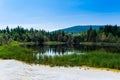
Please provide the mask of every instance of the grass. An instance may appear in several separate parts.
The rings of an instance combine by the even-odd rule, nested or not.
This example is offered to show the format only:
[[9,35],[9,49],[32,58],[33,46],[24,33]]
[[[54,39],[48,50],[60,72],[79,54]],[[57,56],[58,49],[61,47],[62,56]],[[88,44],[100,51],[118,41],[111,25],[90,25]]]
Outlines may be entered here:
[[18,44],[20,43],[10,43],[12,44],[0,46],[0,58],[5,59],[14,59],[24,61],[28,61],[29,62],[35,57],[32,57],[32,50],[25,48],[22,47]]
[[[63,44],[67,44],[64,42],[59,42],[53,41],[50,41],[46,42],[40,44],[51,45],[56,45]],[[24,45],[40,45],[38,43],[32,42],[19,42],[19,44]]]
[[33,56],[33,51],[30,49],[25,48],[20,46],[19,43],[15,42],[17,43],[12,43],[8,45],[4,45],[0,46],[0,58],[3,59],[14,59],[26,62],[26,63],[35,64],[41,64],[53,66],[87,66],[91,67],[104,68],[108,68],[120,70],[120,53],[113,53],[102,51],[97,51],[87,52],[83,54],[75,54],[65,55],[57,56],[59,55],[53,56],[49,56],[45,55],[45,56],[42,55],[38,56],[39,58],[38,60],[35,53]]
[[49,45],[54,45],[65,44],[65,42],[58,42],[54,41],[50,41],[48,42],[44,42],[44,44]]
[[103,68],[107,68],[116,69],[120,70],[120,54],[118,53],[110,53],[98,51],[93,51],[95,52],[92,52],[80,55],[76,54],[66,55],[60,56],[48,57],[50,56],[45,56],[44,59],[40,59],[40,62],[43,64],[48,64],[54,66],[87,66],[92,67]]
[[111,43],[107,42],[109,43],[105,42],[80,42],[80,44],[85,45],[90,45],[103,46],[120,46],[120,43]]
[[20,45],[35,45],[37,43],[33,42],[19,42]]

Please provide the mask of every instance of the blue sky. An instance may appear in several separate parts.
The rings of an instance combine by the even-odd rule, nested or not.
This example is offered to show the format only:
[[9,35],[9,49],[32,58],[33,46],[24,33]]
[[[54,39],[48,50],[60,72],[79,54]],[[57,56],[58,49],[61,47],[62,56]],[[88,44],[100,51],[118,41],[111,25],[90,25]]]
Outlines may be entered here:
[[69,27],[76,25],[102,25],[109,24],[116,25],[114,24],[120,25],[120,5],[120,0],[0,0],[0,28],[4,28],[8,25],[13,28],[14,27],[15,27],[18,25],[28,28],[32,27],[36,29],[43,29],[51,31],[54,30]]

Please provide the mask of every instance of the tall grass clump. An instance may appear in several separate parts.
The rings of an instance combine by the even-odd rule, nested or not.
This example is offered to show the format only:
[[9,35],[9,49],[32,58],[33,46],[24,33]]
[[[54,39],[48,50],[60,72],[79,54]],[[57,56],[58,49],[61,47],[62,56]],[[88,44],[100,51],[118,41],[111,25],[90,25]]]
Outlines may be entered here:
[[44,64],[55,66],[88,66],[92,67],[105,68],[119,69],[120,71],[120,54],[118,53],[110,53],[103,51],[94,51],[90,52],[83,54],[80,55],[76,54],[65,55],[59,56],[58,55],[50,57],[51,56],[44,56],[44,57],[43,59],[39,59],[39,63],[40,61],[43,65]]
[[119,69],[120,71],[120,53],[113,53],[102,51],[92,51],[94,52],[90,52],[87,54],[84,55],[87,56],[87,60],[86,64],[87,66],[96,67],[100,67],[104,68],[102,67],[107,68]]
[[30,62],[36,58],[34,56],[33,58],[32,50],[22,47],[17,43],[10,43],[12,44],[4,45],[0,46],[0,58],[5,59],[14,59],[23,61]]

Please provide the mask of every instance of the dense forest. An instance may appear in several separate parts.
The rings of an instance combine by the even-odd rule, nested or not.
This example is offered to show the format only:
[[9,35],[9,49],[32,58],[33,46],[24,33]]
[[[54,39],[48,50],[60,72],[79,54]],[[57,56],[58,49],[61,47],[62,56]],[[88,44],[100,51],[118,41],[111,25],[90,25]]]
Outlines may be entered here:
[[24,42],[35,42],[37,44],[41,44],[45,42],[53,41],[58,42],[64,42],[70,44],[79,44],[81,42],[115,42],[119,43],[120,41],[120,27],[116,25],[114,26],[110,25],[107,25],[100,27],[99,30],[92,29],[92,26],[90,26],[89,30],[85,32],[81,32],[77,34],[68,33],[63,31],[45,32],[47,31],[41,30],[36,30],[32,28],[30,29],[25,29],[19,26],[18,27],[13,29],[9,29],[9,27],[5,27],[7,28],[5,29],[0,30],[0,45],[4,44],[8,44],[13,41]]

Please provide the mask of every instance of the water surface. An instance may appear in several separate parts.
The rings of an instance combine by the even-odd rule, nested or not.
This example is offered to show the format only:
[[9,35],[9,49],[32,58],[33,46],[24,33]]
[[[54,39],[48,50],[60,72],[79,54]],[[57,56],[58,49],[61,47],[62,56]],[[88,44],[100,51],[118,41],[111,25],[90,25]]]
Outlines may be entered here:
[[120,47],[115,46],[117,47],[109,46],[94,46],[90,45],[92,46],[88,45],[90,46],[84,45],[71,45],[64,44],[60,45],[29,45],[23,46],[31,49],[33,49],[34,53],[33,51],[33,54],[38,56],[41,55],[47,55],[51,56],[58,55],[73,54],[73,53],[82,54],[86,52],[88,52],[98,50],[103,50],[109,52],[116,53],[120,53]]

